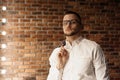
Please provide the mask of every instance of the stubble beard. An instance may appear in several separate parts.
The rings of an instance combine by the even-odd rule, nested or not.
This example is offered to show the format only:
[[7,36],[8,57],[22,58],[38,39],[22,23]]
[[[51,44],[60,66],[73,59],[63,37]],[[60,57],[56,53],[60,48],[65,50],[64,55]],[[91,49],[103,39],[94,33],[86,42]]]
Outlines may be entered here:
[[78,30],[76,31],[74,31],[68,34],[66,33],[63,34],[66,36],[73,36],[79,33],[81,31]]

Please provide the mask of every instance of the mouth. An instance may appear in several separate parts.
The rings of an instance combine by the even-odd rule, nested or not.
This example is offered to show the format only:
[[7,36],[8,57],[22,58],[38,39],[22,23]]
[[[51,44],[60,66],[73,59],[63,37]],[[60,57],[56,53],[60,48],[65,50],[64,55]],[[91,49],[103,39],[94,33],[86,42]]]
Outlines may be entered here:
[[70,28],[66,28],[65,31],[72,31],[72,29]]

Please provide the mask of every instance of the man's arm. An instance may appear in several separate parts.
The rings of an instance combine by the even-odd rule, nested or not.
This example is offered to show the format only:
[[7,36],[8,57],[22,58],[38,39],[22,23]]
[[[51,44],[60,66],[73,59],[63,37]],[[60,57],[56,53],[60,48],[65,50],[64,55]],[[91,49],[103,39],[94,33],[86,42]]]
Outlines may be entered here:
[[93,59],[94,57],[93,62],[95,69],[95,73],[97,80],[111,80],[109,78],[107,66],[105,61],[105,57],[103,52],[100,46],[98,45],[94,50],[94,52]]
[[49,74],[48,75],[47,80],[61,80],[63,70],[62,69],[60,70],[57,69],[57,63],[58,65],[57,58],[57,53],[58,53],[60,49],[58,48],[56,48],[52,53],[49,59],[50,63],[50,67],[51,66],[49,70]]

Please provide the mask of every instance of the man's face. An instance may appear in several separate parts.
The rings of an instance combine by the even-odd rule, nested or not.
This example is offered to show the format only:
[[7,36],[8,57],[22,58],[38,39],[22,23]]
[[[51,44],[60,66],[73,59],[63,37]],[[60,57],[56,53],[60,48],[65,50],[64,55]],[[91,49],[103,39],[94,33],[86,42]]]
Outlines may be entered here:
[[80,30],[80,25],[79,20],[76,15],[72,14],[68,14],[64,16],[63,21],[63,31],[66,37],[67,36],[72,36],[78,34]]

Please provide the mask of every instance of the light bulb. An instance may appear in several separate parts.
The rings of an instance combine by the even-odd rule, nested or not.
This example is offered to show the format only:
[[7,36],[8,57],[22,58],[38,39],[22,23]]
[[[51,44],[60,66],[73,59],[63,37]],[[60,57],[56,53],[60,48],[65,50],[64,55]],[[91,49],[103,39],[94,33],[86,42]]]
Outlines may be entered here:
[[1,74],[6,74],[7,71],[4,69],[2,69],[1,72]]
[[6,57],[2,56],[4,57],[1,57],[1,61],[6,61]]
[[3,18],[2,21],[4,23],[8,22],[7,21],[6,18]]
[[3,6],[2,9],[4,11],[7,9],[6,6]]
[[3,49],[7,47],[7,45],[6,44],[2,44],[1,47],[2,49],[3,47]]
[[6,31],[2,31],[1,33],[2,35],[6,35]]

